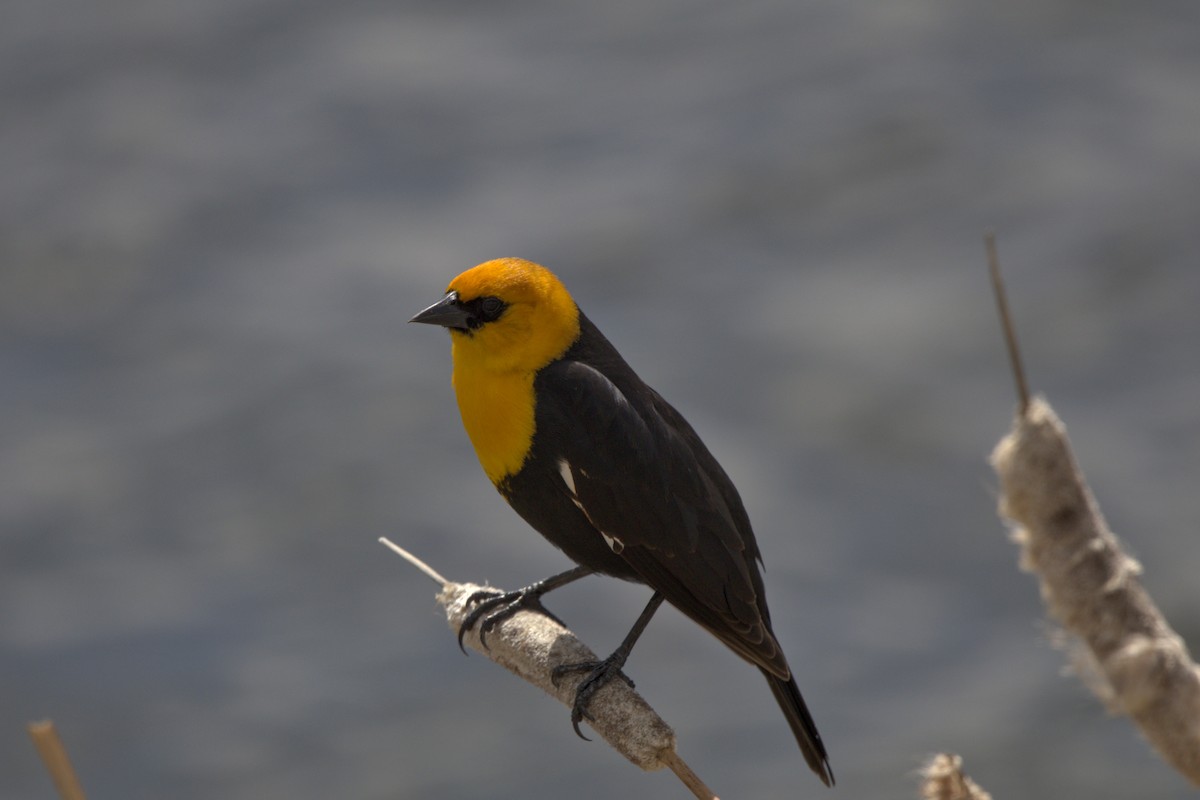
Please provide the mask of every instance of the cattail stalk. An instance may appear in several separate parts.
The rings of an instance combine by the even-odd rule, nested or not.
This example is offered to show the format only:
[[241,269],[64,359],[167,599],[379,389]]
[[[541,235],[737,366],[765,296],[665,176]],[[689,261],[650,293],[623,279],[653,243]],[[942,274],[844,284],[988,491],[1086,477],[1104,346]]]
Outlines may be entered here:
[[[598,661],[596,654],[563,625],[540,612],[521,610],[502,621],[487,634],[487,646],[481,643],[477,625],[463,634],[464,644],[571,707],[579,684],[587,674],[567,673],[555,684],[551,677],[556,667]],[[670,768],[698,799],[717,800],[716,796],[677,754],[675,733],[628,683],[618,679],[609,681],[593,695],[587,710],[589,726],[617,752],[645,771]],[[471,609],[468,598],[485,587],[447,580],[423,562],[387,540],[381,539],[384,544],[403,557],[441,586],[437,600],[444,610],[449,626],[456,634]]]

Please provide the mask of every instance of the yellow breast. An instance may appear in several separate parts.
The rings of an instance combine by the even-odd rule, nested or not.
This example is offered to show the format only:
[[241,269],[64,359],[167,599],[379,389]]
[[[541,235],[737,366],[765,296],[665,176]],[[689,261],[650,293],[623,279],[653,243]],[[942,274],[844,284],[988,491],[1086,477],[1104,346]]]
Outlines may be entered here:
[[497,484],[506,477],[519,472],[529,451],[535,428],[534,374],[530,372],[493,373],[476,369],[462,369],[460,360],[456,359],[453,379],[458,404],[464,426],[485,472],[493,484]]

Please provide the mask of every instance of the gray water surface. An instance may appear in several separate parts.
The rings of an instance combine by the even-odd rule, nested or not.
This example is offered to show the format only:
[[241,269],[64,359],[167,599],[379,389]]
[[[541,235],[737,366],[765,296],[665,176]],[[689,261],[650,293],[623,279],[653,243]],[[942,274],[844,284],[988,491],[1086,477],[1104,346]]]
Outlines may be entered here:
[[[10,0],[0,8],[0,790],[2,798],[46,798],[52,791],[21,728],[31,718],[55,718],[91,796],[142,799],[684,797],[670,775],[641,773],[604,747],[573,736],[566,711],[478,657],[461,657],[432,600],[434,587],[374,541],[389,535],[452,577],[518,587],[567,563],[503,505],[478,468],[453,406],[446,335],[404,323],[462,270],[488,258],[516,254],[550,265],[638,371],[689,417],[740,487],[759,536],[775,625],[827,742],[840,786],[829,795],[807,771],[761,678],[673,610],[656,617],[628,666],[639,687],[679,732],[681,753],[724,798],[915,797],[914,767],[936,750],[961,752],[972,775],[999,798],[1184,798],[1188,786],[1062,670],[1036,592],[995,514],[995,482],[985,458],[1012,418],[1013,391],[984,271],[982,231],[995,228],[1033,384],[1062,414],[1109,521],[1145,566],[1145,583],[1184,637],[1200,638],[1199,457],[1200,6],[1193,3],[673,2],[544,3]],[[649,595],[643,587],[589,578],[548,602],[600,651],[615,646]]]

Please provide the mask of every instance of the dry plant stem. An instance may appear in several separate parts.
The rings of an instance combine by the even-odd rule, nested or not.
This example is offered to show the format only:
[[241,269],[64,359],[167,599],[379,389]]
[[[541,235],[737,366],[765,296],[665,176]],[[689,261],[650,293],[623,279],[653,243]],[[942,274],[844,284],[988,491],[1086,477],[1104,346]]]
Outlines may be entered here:
[[660,756],[663,762],[693,794],[697,798],[704,800],[719,800],[713,790],[709,788],[680,756],[673,749],[660,752]]
[[921,789],[922,800],[991,800],[991,796],[962,772],[962,758],[956,754],[941,753],[932,757],[921,769],[922,784]]
[[1023,365],[1007,300],[999,263],[994,232],[988,232],[985,236],[985,245],[994,295],[1016,385],[1019,403],[1019,412],[1023,417],[1027,412],[1030,401]]
[[64,800],[85,800],[85,795],[75,773],[63,744],[52,721],[46,720],[28,723],[27,730],[42,760],[51,776],[60,797]]
[[[487,634],[487,648],[481,646],[477,626],[464,634],[463,643],[569,706],[573,705],[577,686],[587,675],[567,673],[555,687],[550,677],[557,666],[598,660],[596,654],[563,626],[543,614],[522,610],[502,621]],[[630,685],[620,680],[613,680],[602,687],[594,696],[588,708],[590,727],[624,757],[644,770],[670,768],[698,799],[717,800],[716,795],[705,785],[676,753],[674,732]],[[449,626],[456,634],[471,608],[466,600],[485,587],[448,581],[418,559],[385,539],[380,540],[442,586],[436,599],[445,611]]]
[[1200,787],[1200,674],[1183,641],[1169,626],[1138,580],[1140,566],[1124,552],[1104,521],[1071,452],[1063,424],[1043,398],[1034,398],[1027,412],[1016,420],[1014,428],[998,445],[990,458],[1001,483],[1000,513],[1018,525],[1013,535],[1021,548],[1021,566],[1039,577],[1042,596],[1051,614],[1086,644],[1111,695],[1111,704],[1130,716],[1160,754],[1191,781]]

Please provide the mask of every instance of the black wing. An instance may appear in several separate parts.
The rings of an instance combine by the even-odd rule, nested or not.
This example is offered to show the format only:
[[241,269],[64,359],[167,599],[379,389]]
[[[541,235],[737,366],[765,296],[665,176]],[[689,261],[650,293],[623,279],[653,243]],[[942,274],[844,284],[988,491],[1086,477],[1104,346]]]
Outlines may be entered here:
[[644,384],[620,358],[600,365],[614,377],[569,356],[544,369],[538,376],[538,437],[544,453],[554,458],[572,498],[605,541],[648,585],[746,659],[779,678],[787,679],[791,673],[772,633],[757,562],[758,550],[742,502],[728,477],[683,417],[656,393]]

